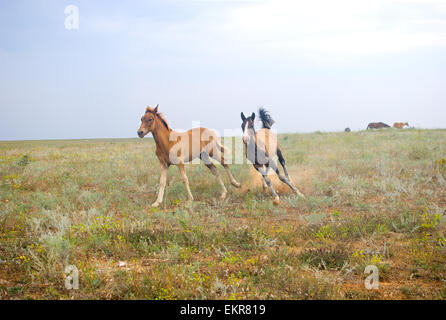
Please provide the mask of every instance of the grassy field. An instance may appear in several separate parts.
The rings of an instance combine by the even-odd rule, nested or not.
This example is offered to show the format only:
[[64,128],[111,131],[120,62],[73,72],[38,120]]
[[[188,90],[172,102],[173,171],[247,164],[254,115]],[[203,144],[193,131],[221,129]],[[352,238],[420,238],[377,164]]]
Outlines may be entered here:
[[[278,136],[293,181],[306,196],[305,200],[295,196],[275,181],[282,203],[274,207],[270,194],[262,191],[260,178],[248,164],[230,166],[234,175],[243,185],[241,189],[231,187],[222,167],[218,166],[228,189],[228,198],[218,201],[220,186],[204,165],[189,165],[187,171],[195,201],[188,206],[186,192],[177,167],[170,167],[164,203],[159,209],[150,209],[158,191],[159,169],[152,139],[0,142],[0,299],[360,299],[446,299],[446,261],[446,130],[390,130],[337,133],[290,134]],[[379,290],[366,290],[364,283],[366,265],[375,265],[379,271]],[[79,290],[65,289],[65,269],[69,264],[79,269]]]

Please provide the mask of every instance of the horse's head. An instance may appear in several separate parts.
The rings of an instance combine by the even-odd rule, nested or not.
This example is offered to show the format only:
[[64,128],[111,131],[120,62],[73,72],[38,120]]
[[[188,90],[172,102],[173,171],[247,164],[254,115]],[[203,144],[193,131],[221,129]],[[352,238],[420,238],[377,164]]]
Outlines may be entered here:
[[254,127],[255,113],[253,112],[251,116],[247,117],[246,118],[242,111],[241,115],[242,123],[241,127],[243,132],[243,136],[242,140],[246,145],[249,141],[249,139],[254,137],[255,132]]
[[158,111],[158,105],[153,109],[149,106],[147,107],[144,115],[143,116],[142,115],[140,128],[138,129],[137,133],[140,138],[142,138],[149,133],[156,129],[156,123],[155,119]]

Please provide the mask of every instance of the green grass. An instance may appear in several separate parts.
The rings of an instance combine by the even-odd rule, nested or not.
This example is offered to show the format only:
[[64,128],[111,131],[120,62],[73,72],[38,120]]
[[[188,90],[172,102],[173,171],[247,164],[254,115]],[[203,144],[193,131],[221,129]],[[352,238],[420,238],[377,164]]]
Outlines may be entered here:
[[[308,198],[304,200],[293,195],[274,178],[274,182],[283,202],[274,207],[270,194],[262,190],[260,179],[248,164],[230,166],[234,175],[242,184],[241,190],[231,187],[223,169],[218,167],[228,189],[228,198],[219,202],[220,186],[204,165],[191,165],[186,168],[195,202],[187,204],[187,195],[177,167],[170,167],[164,203],[160,208],[150,209],[158,192],[159,168],[152,139],[136,139],[0,142],[0,298],[6,299],[293,299],[444,299],[446,272],[445,225],[446,191],[446,130],[391,130],[339,133],[284,134],[279,137],[290,174],[298,187]],[[364,267],[370,264],[376,265],[380,273],[380,289],[371,291],[364,288]],[[70,264],[79,269],[79,290],[66,290],[64,269]]]

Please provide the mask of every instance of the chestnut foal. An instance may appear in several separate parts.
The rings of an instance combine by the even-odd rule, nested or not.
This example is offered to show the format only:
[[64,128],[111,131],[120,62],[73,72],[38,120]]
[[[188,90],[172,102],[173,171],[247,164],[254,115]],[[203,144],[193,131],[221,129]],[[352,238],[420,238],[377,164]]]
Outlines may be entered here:
[[158,104],[153,110],[149,105],[141,119],[141,125],[137,133],[140,139],[151,132],[156,143],[156,155],[159,160],[161,169],[160,186],[157,200],[151,205],[156,208],[163,200],[164,191],[166,184],[168,167],[173,164],[178,166],[188,194],[188,199],[190,203],[193,199],[186,173],[184,164],[198,158],[200,158],[216,177],[222,188],[220,200],[226,197],[227,191],[215,165],[211,162],[210,157],[220,162],[224,167],[232,185],[239,188],[240,184],[235,180],[230,171],[228,164],[225,163],[224,157],[225,147],[221,144],[220,140],[214,131],[206,128],[195,128],[191,129],[186,132],[177,132],[171,129],[164,118],[158,111]]
[[405,126],[409,127],[409,126],[408,122],[395,122],[393,125],[394,128],[402,129]]
[[[288,185],[290,189],[301,197],[305,198],[303,194],[294,186],[293,186],[286,167],[284,158],[282,154],[278,140],[276,135],[269,130],[274,123],[274,121],[266,110],[260,107],[259,112],[259,116],[262,123],[262,128],[256,132],[254,128],[255,113],[248,117],[241,113],[243,136],[243,142],[245,145],[245,154],[247,158],[253,165],[256,170],[261,174],[262,178],[263,189],[266,189],[267,185],[270,189],[274,198],[273,203],[276,204],[280,204],[280,199],[274,189],[271,181],[268,177],[269,168],[272,168],[282,182]],[[276,162],[273,158],[276,153],[286,176],[281,175]]]

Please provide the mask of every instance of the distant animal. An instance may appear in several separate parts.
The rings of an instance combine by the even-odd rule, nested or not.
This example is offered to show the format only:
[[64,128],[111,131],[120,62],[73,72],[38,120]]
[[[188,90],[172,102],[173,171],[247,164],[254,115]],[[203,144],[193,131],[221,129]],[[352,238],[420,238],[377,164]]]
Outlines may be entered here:
[[379,122],[375,123],[369,123],[367,127],[367,131],[369,129],[375,129],[386,128],[390,127],[390,126],[382,122]]
[[[262,177],[262,185],[265,190],[267,185],[273,194],[273,204],[280,204],[280,199],[275,191],[268,174],[271,167],[283,183],[287,184],[292,191],[301,196],[305,197],[292,183],[285,164],[285,160],[281,151],[277,136],[270,131],[271,127],[275,122],[270,115],[264,108],[260,108],[258,112],[262,124],[262,128],[256,132],[254,125],[254,121],[256,116],[254,112],[247,118],[242,111],[241,113],[243,136],[242,140],[245,146],[245,155]],[[286,176],[281,175],[276,162],[273,158],[276,154]]]
[[408,122],[395,122],[393,125],[394,128],[398,128],[399,129],[404,128],[404,126],[410,127],[409,126]]
[[221,144],[220,140],[215,132],[206,128],[194,128],[186,132],[177,132],[171,129],[162,114],[158,112],[158,104],[155,108],[147,107],[145,112],[141,119],[141,125],[137,132],[138,136],[142,138],[146,135],[151,132],[156,144],[156,148],[155,152],[160,164],[161,174],[159,191],[157,199],[151,206],[158,207],[163,200],[164,191],[166,184],[168,167],[173,164],[179,167],[180,173],[188,194],[188,201],[193,201],[193,198],[186,173],[184,164],[198,158],[202,160],[216,178],[221,186],[222,191],[220,199],[225,199],[227,192],[225,186],[214,164],[211,162],[210,157],[220,162],[224,167],[232,185],[239,188],[240,184],[234,179],[228,166],[225,162],[224,157],[225,147]]
[[347,129],[346,127],[344,131],[347,132],[351,132],[351,130],[348,126]]

